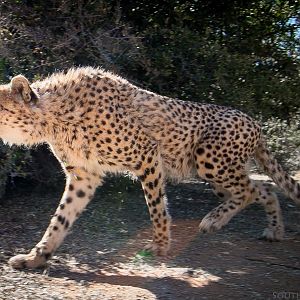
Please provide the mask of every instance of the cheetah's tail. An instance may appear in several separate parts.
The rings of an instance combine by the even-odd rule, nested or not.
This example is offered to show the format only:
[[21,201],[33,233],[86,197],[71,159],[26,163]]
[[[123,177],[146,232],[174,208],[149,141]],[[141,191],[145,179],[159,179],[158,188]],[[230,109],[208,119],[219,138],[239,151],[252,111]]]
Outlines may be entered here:
[[254,156],[255,160],[263,169],[273,180],[285,193],[288,196],[297,204],[300,205],[300,184],[298,183],[285,172],[282,167],[270,152],[267,148],[265,142],[261,141],[258,145],[255,151]]

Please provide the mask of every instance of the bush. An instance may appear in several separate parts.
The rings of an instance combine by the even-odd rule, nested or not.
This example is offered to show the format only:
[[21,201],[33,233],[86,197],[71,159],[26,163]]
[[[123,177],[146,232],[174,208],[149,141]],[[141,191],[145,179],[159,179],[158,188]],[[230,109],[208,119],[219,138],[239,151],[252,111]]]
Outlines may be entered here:
[[10,190],[22,186],[21,181],[23,184],[23,188],[29,189],[43,187],[47,187],[56,188],[61,186],[64,181],[64,176],[61,167],[55,158],[45,145],[34,149],[30,149],[14,146],[10,147],[0,142],[0,198],[3,196],[8,186]]
[[263,130],[267,140],[268,145],[280,163],[284,165],[285,169],[291,171],[295,171],[300,170],[300,123],[299,125],[300,114],[296,114],[296,116],[290,121],[290,125],[286,120],[281,120],[277,118],[272,118],[263,124]]
[[30,152],[20,148],[6,146],[1,141],[0,144],[0,198],[5,193],[6,187],[8,183],[12,185],[14,184],[14,179],[21,177],[25,178],[29,175],[29,171],[28,167],[30,164],[31,159]]

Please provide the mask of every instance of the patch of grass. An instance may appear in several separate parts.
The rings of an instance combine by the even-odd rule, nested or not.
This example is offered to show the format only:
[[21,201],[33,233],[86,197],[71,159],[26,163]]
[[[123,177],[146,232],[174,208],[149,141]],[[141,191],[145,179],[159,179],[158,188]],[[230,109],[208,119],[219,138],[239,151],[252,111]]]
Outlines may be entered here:
[[136,255],[134,256],[133,261],[135,263],[145,262],[149,262],[153,260],[154,258],[154,253],[152,251],[143,249],[139,251],[138,251]]

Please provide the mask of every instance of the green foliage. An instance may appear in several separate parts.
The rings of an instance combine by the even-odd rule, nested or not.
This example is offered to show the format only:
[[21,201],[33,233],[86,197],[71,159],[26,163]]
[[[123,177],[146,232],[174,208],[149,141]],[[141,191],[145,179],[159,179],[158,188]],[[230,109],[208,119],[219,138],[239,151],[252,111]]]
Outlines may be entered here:
[[291,170],[296,171],[300,169],[300,123],[299,125],[300,114],[296,114],[292,120],[291,119],[289,125],[286,120],[281,120],[277,118],[272,118],[265,122],[263,126],[263,130],[267,138],[268,144],[273,153],[276,153],[276,158],[284,165],[287,170]]
[[134,257],[133,256],[132,262],[136,264],[145,263],[150,263],[152,262],[154,258],[154,254],[151,250],[147,250],[143,249],[143,250],[138,251]]
[[5,63],[5,59],[1,58],[3,59],[0,59],[0,84],[5,82],[5,70],[6,68]]
[[[159,93],[187,100],[213,103],[232,106],[241,109],[254,116],[262,114],[265,120],[270,117],[278,117],[282,119],[289,119],[300,107],[300,89],[298,72],[288,75],[279,70],[278,62],[271,58],[263,58],[255,54],[249,55],[237,52],[233,52],[227,47],[211,37],[212,33],[209,29],[205,34],[201,35],[186,28],[175,27],[171,30],[147,31],[148,46],[143,48],[142,56],[149,58],[138,61],[141,71],[140,79],[146,87]],[[299,61],[294,61],[295,68],[299,68]]]
[[10,148],[2,143],[0,143],[0,197],[5,193],[6,187],[8,182],[12,184],[14,183],[14,178],[19,177],[25,177],[29,175],[29,171],[28,165],[29,167],[31,161],[30,152],[22,150],[23,149],[12,147],[14,148]]
[[131,34],[128,27],[119,22],[119,13],[115,12],[110,1],[77,1],[67,0],[65,1],[23,1],[19,3],[12,1],[2,1],[0,9],[0,36],[2,43],[0,43],[0,56],[6,58],[7,66],[13,75],[20,72],[31,78],[37,75],[44,76],[58,69],[65,69],[75,65],[99,65],[111,70],[119,71],[118,65],[121,61],[125,64],[136,56],[139,39]]
[[10,152],[1,142],[0,147],[0,197],[2,197],[5,192],[8,179],[8,175],[9,173],[12,169],[12,162],[10,158]]
[[28,188],[32,189],[32,186],[38,189],[41,185],[51,187],[60,188],[64,181],[64,177],[59,164],[50,152],[44,146],[31,150],[14,146],[10,147],[0,142],[0,199],[5,192],[8,184],[11,190],[17,186],[21,178],[25,185],[26,189]]

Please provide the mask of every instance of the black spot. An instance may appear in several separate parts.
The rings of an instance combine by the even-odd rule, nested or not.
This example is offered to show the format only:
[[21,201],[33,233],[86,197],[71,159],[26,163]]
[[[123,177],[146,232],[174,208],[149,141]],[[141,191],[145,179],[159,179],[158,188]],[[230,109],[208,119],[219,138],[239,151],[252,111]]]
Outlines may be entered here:
[[205,162],[205,168],[210,169],[214,169],[214,166],[211,164],[207,162]]
[[72,202],[72,198],[71,197],[67,197],[66,199],[66,203],[71,203]]
[[206,172],[205,177],[209,179],[213,179],[215,177],[211,174],[207,173]]
[[150,182],[149,181],[148,186],[152,191],[154,189],[154,185],[153,182]]
[[65,221],[65,217],[63,217],[60,215],[59,214],[57,218],[59,222],[63,225]]
[[219,170],[218,173],[219,175],[223,175],[225,172],[225,170],[223,169]]
[[69,190],[72,191],[74,190],[74,187],[71,183],[69,186]]
[[79,189],[76,193],[77,196],[81,198],[85,197],[86,193],[85,195],[85,192],[80,189],[80,191]]
[[69,226],[69,222],[70,221],[66,220],[65,224],[65,228],[66,230]]
[[204,154],[205,150],[202,148],[198,148],[196,152],[199,156],[200,155]]
[[135,170],[139,170],[141,168],[142,164],[143,163],[139,162],[135,165]]
[[140,181],[142,181],[142,183],[145,179],[145,177],[146,176],[143,175],[139,176]]

